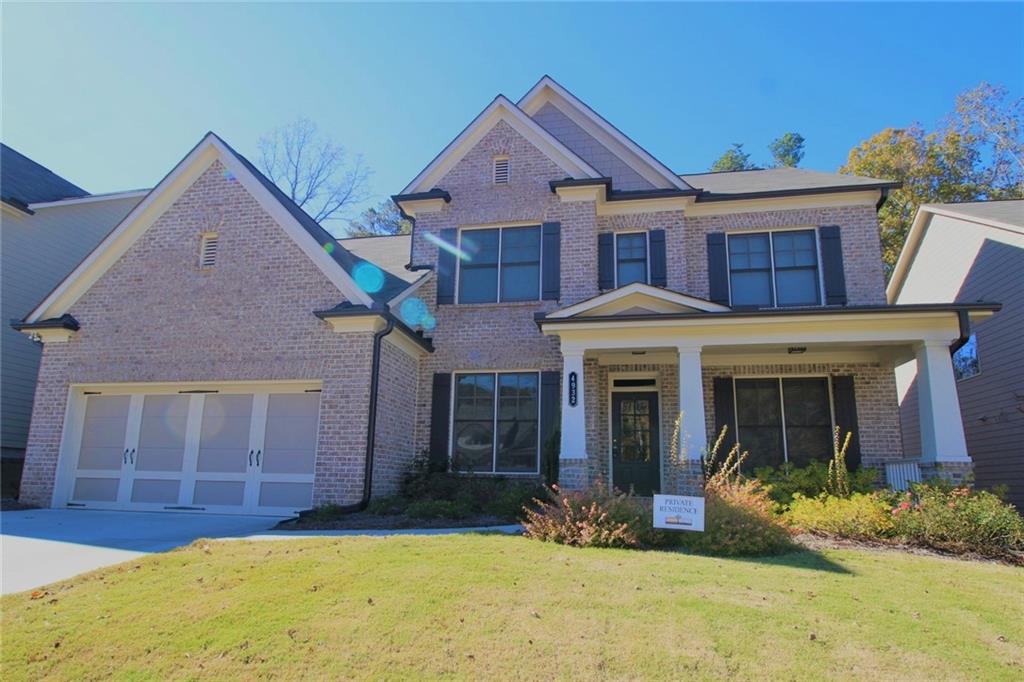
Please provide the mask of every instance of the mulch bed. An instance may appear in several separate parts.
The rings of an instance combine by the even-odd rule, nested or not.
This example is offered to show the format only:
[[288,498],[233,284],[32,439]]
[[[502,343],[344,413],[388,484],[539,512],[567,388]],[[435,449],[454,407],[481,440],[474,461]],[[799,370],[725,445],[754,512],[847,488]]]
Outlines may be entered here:
[[793,539],[800,545],[814,551],[825,549],[856,549],[881,552],[896,552],[915,555],[937,557],[966,561],[979,562],[1000,563],[1018,566],[1024,566],[1024,553],[1015,553],[1002,558],[996,558],[972,553],[958,554],[894,542],[878,542],[844,539],[814,535],[807,533],[801,533]]
[[289,531],[330,530],[392,530],[415,529],[456,528],[498,526],[514,524],[517,520],[488,516],[476,516],[463,519],[429,519],[413,518],[403,514],[395,515],[383,515],[361,512],[328,519],[309,517],[287,520],[277,525],[274,530]]

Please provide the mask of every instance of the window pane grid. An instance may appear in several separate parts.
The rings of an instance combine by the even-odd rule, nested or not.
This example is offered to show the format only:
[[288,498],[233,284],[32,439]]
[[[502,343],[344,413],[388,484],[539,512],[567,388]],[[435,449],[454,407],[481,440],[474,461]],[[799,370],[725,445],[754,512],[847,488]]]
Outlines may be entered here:
[[460,246],[466,257],[459,260],[459,303],[489,303],[540,300],[541,226],[462,230]]
[[621,287],[636,282],[647,283],[648,279],[647,264],[648,257],[647,250],[647,233],[627,233],[616,235],[616,268],[617,286]]
[[457,374],[453,413],[451,465],[453,471],[475,473],[536,473],[539,469],[539,375],[535,372],[509,372],[501,373]]
[[751,472],[761,466],[778,466],[786,462],[803,467],[813,460],[824,460],[832,457],[832,442],[833,420],[828,377],[793,377],[764,379],[735,379],[736,423],[738,438],[743,448],[750,453],[744,468]]
[[814,230],[786,231],[728,235],[728,246],[732,304],[736,306],[773,306],[778,307],[808,305],[820,305],[821,293],[816,234]]

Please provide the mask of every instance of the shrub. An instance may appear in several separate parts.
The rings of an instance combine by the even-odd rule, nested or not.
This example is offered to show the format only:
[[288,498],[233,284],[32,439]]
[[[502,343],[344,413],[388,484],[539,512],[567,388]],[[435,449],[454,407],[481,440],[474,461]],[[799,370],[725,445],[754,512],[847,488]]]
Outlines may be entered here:
[[790,525],[800,530],[815,534],[860,540],[879,540],[891,538],[895,532],[889,504],[880,493],[854,493],[846,498],[833,496],[826,493],[812,498],[795,493],[787,511],[783,518]]
[[629,495],[609,489],[599,480],[593,487],[585,491],[563,491],[556,485],[552,485],[548,492],[548,500],[536,500],[536,506],[524,508],[525,518],[524,525],[526,537],[579,547],[605,547],[638,548],[644,546],[643,538],[648,535],[647,529],[651,527],[650,515],[636,499]]
[[956,553],[975,553],[990,557],[1022,560],[1020,553],[1024,551],[1024,520],[1012,505],[1005,503],[992,493],[932,484],[918,484],[913,487],[913,491],[895,499],[890,512],[897,536],[908,543]]
[[367,507],[367,512],[379,515],[396,515],[404,513],[410,501],[403,497],[395,495],[386,497],[372,498]]
[[432,500],[426,499],[410,503],[404,512],[410,517],[422,519],[436,519],[440,518],[453,519],[461,519],[471,516],[473,512],[467,503],[445,500]]
[[[796,467],[786,463],[778,467],[760,467],[754,471],[754,477],[764,483],[771,498],[780,505],[789,505],[796,493],[806,498],[815,498],[828,491],[829,469],[827,464],[817,461],[813,461],[804,467]],[[859,468],[850,473],[847,478],[849,494],[868,493],[876,490],[877,472],[873,469]]]

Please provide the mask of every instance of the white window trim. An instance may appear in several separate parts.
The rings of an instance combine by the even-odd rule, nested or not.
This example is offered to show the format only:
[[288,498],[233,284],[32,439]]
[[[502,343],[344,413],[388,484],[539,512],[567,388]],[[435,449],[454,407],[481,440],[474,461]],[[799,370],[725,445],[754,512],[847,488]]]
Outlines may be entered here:
[[[535,477],[541,475],[541,432],[540,428],[541,416],[541,370],[532,368],[518,369],[495,369],[484,368],[478,369],[455,370],[451,374],[452,379],[449,400],[448,448],[447,467],[448,473],[472,476]],[[502,374],[535,374],[537,378],[537,435],[536,468],[531,472],[497,472],[497,450],[498,440],[497,428],[499,400],[498,395],[498,376]],[[490,374],[495,376],[495,390],[492,423],[494,428],[492,443],[492,469],[488,471],[475,471],[467,473],[454,470],[452,466],[454,458],[455,438],[454,429],[457,386],[457,380],[460,375]]]
[[[462,303],[461,298],[461,280],[462,260],[456,256],[455,289],[455,304],[470,305],[525,304],[543,301],[543,222],[523,222],[521,223],[505,223],[498,225],[479,225],[458,227],[457,250],[462,253],[462,239],[465,232],[481,230],[499,230],[497,265],[497,301],[477,302]],[[503,239],[502,231],[506,229],[518,228],[521,227],[540,227],[540,244],[538,256],[538,295],[536,299],[528,299],[516,301],[502,301],[501,262]]]
[[634,234],[645,234],[646,274],[644,284],[650,285],[651,275],[650,231],[645,229],[638,229],[636,230],[626,230],[613,232],[613,278],[614,288],[619,288],[618,275],[618,239],[619,235]]
[[[659,439],[659,490],[665,491],[665,462],[664,458],[665,446],[663,420],[663,413],[664,403],[660,376],[658,371],[625,371],[621,372],[607,372],[607,410],[608,478],[609,487],[614,480],[614,456],[612,444],[614,429],[613,400],[615,392],[653,392],[657,394],[659,418],[657,424]],[[655,385],[646,387],[614,387],[615,379],[654,379]]]
[[815,239],[816,269],[817,270],[819,307],[825,305],[825,292],[819,226],[799,226],[783,228],[731,230],[726,232],[726,254],[727,280],[730,306],[734,305],[731,286],[732,273],[731,264],[730,237],[734,236],[746,236],[758,234],[769,234],[769,250],[772,303],[771,308],[798,308],[807,306],[779,306],[777,300],[776,272],[774,258],[774,240],[771,236],[776,233],[799,231],[813,231]]
[[812,374],[796,373],[781,375],[736,375],[732,376],[734,420],[733,426],[736,437],[736,441],[742,445],[742,440],[739,427],[738,412],[738,402],[736,386],[736,380],[761,379],[776,380],[779,393],[781,426],[783,434],[783,449],[784,463],[788,463],[788,439],[786,435],[785,410],[782,379],[798,379],[803,378],[826,379],[829,404],[831,434],[835,433],[836,425],[833,386],[833,378],[831,374]]

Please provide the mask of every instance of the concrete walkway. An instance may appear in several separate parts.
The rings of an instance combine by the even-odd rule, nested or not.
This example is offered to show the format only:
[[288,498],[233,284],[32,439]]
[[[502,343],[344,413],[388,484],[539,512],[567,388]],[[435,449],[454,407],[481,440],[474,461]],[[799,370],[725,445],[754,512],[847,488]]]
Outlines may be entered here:
[[3,559],[0,586],[3,594],[28,590],[99,568],[131,560],[150,553],[165,551],[188,544],[200,538],[255,540],[275,540],[320,537],[407,535],[436,535],[476,532],[520,533],[523,529],[517,525],[470,528],[381,530],[270,531],[283,519],[274,517],[180,513],[125,512],[114,511],[42,509],[4,512],[0,515],[0,553]]

